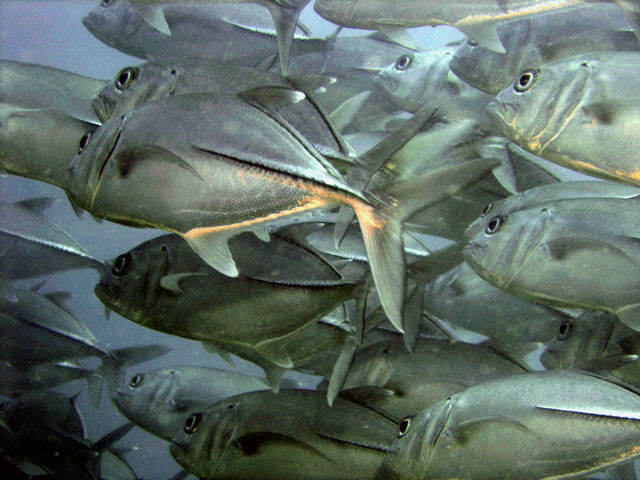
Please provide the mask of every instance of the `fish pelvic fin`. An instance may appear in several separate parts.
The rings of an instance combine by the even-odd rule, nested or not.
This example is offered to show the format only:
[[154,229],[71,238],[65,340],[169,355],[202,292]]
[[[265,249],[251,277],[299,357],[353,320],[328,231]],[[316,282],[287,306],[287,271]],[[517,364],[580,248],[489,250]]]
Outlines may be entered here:
[[136,9],[140,15],[146,22],[157,30],[166,35],[172,35],[164,14],[163,6],[144,3],[133,3]]
[[222,234],[216,231],[206,231],[206,229],[193,229],[188,232],[181,235],[198,255],[208,264],[221,273],[230,277],[237,277],[239,273],[228,246],[229,235]]

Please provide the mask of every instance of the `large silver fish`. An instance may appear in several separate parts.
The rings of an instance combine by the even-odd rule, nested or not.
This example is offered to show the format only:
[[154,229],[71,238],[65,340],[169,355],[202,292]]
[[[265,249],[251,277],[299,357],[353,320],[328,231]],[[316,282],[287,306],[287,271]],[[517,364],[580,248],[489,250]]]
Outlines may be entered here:
[[407,350],[402,339],[377,343],[359,350],[355,356],[341,393],[343,397],[373,409],[397,421],[411,415],[415,415],[437,401],[477,383],[484,381],[525,372],[524,368],[487,346],[462,343],[452,343],[448,340],[441,340],[418,338],[412,353]]
[[589,175],[640,185],[640,163],[637,152],[638,137],[636,132],[640,126],[640,89],[633,87],[640,72],[640,52],[587,54],[568,58],[539,67],[533,65],[518,75],[511,86],[507,87],[487,108],[489,114],[506,136],[522,147],[557,164]]
[[569,371],[520,374],[479,384],[439,402],[415,416],[399,423],[399,438],[388,454],[377,479],[488,479],[503,478],[518,479],[569,478],[590,473],[637,457],[640,453],[637,447],[640,437],[640,397],[624,388],[601,379]]
[[203,479],[261,478],[265,480],[306,478],[311,479],[359,480],[372,479],[380,466],[386,452],[395,439],[397,428],[393,422],[360,405],[338,398],[332,408],[328,406],[321,392],[305,390],[283,390],[276,395],[270,392],[254,392],[226,399],[201,412],[194,412],[185,424],[184,431],[176,434],[172,441],[171,453],[181,466],[191,473]]
[[170,440],[184,425],[191,413],[203,410],[210,405],[226,398],[248,392],[270,389],[264,380],[235,372],[213,368],[190,366],[177,366],[159,369],[144,373],[137,373],[128,380],[126,386],[120,386],[112,395],[112,399],[120,412],[136,425],[165,440]]
[[[463,251],[467,262],[478,274],[497,287],[527,299],[548,305],[599,310],[612,312],[624,323],[635,330],[640,329],[640,314],[638,310],[640,269],[637,227],[639,221],[635,206],[640,190],[634,196],[627,196],[627,188],[617,189],[618,183],[607,182],[611,192],[608,197],[590,198],[585,195],[579,198],[549,201],[523,210],[489,209],[483,219],[484,229],[480,231],[477,224],[470,226],[470,231],[477,231]],[[531,196],[535,199],[534,191],[530,190]]]
[[506,50],[505,54],[498,53],[481,46],[469,39],[457,48],[449,65],[454,74],[470,85],[492,95],[496,95],[509,86],[519,73],[529,68],[536,68],[559,59],[579,54],[606,51],[627,51],[640,49],[640,44],[632,31],[628,30],[628,24],[616,6],[603,4],[597,4],[555,12],[555,14],[529,17],[497,27],[496,31]]
[[437,115],[451,122],[468,119],[472,119],[482,124],[487,124],[486,105],[492,97],[468,85],[451,72],[449,64],[456,47],[439,49],[402,55],[380,72],[373,80],[373,85],[378,89],[391,101],[396,105],[406,111],[414,113],[423,106],[428,104],[437,110]]
[[[98,5],[83,18],[83,25],[95,36],[108,45],[130,55],[151,60],[165,58],[199,57],[231,61],[245,65],[257,65],[270,55],[274,60],[279,48],[279,40],[273,31],[266,31],[259,17],[257,23],[255,18],[239,22],[235,19],[238,8],[246,9],[253,7],[262,10],[260,6],[244,5],[191,5],[175,2],[171,5],[163,5],[163,17],[170,30],[170,35],[159,31],[141,16],[138,9],[141,5],[134,6],[126,0],[109,0]],[[310,39],[305,35],[296,35],[291,46],[291,54],[296,55],[322,50],[325,41],[321,39]]]
[[[270,224],[321,209],[342,206],[352,207],[360,223],[375,284],[384,307],[394,325],[402,331],[402,307],[404,287],[404,261],[400,234],[403,207],[412,202],[427,204],[440,200],[465,187],[496,164],[479,160],[425,174],[386,188],[382,202],[362,187],[368,183],[351,186],[327,160],[271,108],[273,102],[294,103],[305,98],[301,91],[276,88],[245,92],[241,96],[216,94],[194,94],[171,97],[146,104],[104,124],[70,166],[72,181],[71,195],[80,206],[98,216],[131,225],[159,228],[180,234],[207,263],[228,276],[237,276],[238,270],[227,245],[227,240],[243,231],[260,229]],[[428,111],[423,113],[398,132],[401,142],[394,134],[381,150],[386,158],[402,146],[428,118]]]
[[[315,0],[314,10],[325,19],[342,26],[356,28],[384,30],[432,25],[448,25],[453,26],[478,43],[497,52],[504,53],[504,48],[494,29],[497,25],[526,16],[551,13],[564,8],[591,2],[591,0],[483,0],[466,0],[454,2],[443,2],[439,0],[397,0],[393,1],[381,0]],[[637,28],[638,24],[637,15],[639,7],[635,0],[617,0],[616,2],[629,21]]]

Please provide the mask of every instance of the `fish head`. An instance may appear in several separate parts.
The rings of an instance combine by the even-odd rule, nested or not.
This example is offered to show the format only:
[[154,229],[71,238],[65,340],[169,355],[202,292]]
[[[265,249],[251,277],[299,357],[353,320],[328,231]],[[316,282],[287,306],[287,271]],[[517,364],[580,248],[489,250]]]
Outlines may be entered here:
[[456,94],[451,89],[457,90],[448,80],[449,67],[452,51],[448,49],[441,49],[425,52],[404,54],[397,58],[394,63],[381,70],[373,80],[373,84],[386,98],[405,111],[414,112],[418,110],[429,102],[433,102],[434,109],[443,100],[442,95],[446,93]]
[[585,95],[591,70],[588,62],[560,62],[536,68],[529,68],[518,74],[512,84],[497,95],[496,99],[487,105],[487,113],[497,127],[509,138],[523,148],[537,154],[542,154],[547,145],[561,134],[564,127],[576,112]]
[[512,82],[512,76],[505,68],[507,60],[506,54],[496,52],[480,45],[471,39],[467,39],[454,53],[448,66],[454,74],[473,87],[483,91],[492,95],[496,95]]
[[205,410],[194,412],[187,418],[181,431],[177,432],[171,441],[170,452],[176,461],[187,470],[198,477],[205,478],[215,478],[215,472],[221,468],[226,457],[232,450],[232,443],[237,437],[239,426],[238,410],[239,405],[234,402],[225,400],[217,403]]
[[384,461],[381,472],[386,474],[380,478],[428,478],[425,474],[431,461],[433,452],[437,443],[450,420],[451,414],[458,398],[457,394],[441,400],[412,417],[408,417],[398,422],[398,438],[391,447]]
[[94,292],[101,302],[112,310],[129,319],[143,324],[147,313],[157,302],[162,290],[161,279],[171,271],[171,249],[164,241],[165,237],[160,237],[155,241],[145,242],[132,250],[117,257],[110,263],[110,267],[104,269],[100,276],[100,282],[96,285]]
[[91,105],[99,120],[104,123],[111,118],[122,114],[136,107],[138,104],[169,96],[174,93],[179,71],[178,67],[169,66],[152,63],[147,63],[137,66],[131,66],[121,69],[116,75],[113,82],[107,83],[103,89],[93,98]]
[[[479,275],[496,287],[506,289],[517,276],[519,282],[526,281],[525,275],[535,273],[536,266],[530,260],[531,253],[540,246],[543,241],[552,213],[552,209],[544,207],[518,211],[504,215],[502,214],[490,213],[484,217],[485,228],[477,233],[463,249],[463,255],[466,261],[474,270]],[[534,275],[535,279],[530,281],[539,281],[538,275]]]
[[127,0],[100,0],[97,6],[92,9],[83,17],[82,22],[86,29],[97,38],[108,45],[116,48],[122,41],[127,41],[136,34],[144,23],[144,19],[138,14],[136,9]]
[[170,441],[177,431],[182,428],[193,409],[191,405],[178,398],[179,393],[180,369],[171,368],[158,370],[146,373],[137,373],[127,380],[124,385],[115,392],[112,398],[118,409],[133,423],[161,438]]
[[69,193],[78,205],[91,211],[94,196],[107,163],[114,153],[119,142],[125,119],[124,115],[113,119],[94,130],[90,129],[78,140],[78,154],[69,164]]

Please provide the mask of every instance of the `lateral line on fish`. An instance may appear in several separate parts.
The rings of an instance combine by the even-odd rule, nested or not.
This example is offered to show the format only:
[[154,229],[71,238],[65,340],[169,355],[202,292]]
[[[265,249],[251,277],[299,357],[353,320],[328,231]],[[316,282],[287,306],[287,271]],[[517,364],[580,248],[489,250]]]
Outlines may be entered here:
[[584,2],[581,0],[551,0],[546,3],[524,7],[518,10],[510,10],[504,13],[491,15],[470,15],[461,19],[452,25],[462,25],[473,24],[490,21],[506,20],[519,17],[575,5],[579,5]]

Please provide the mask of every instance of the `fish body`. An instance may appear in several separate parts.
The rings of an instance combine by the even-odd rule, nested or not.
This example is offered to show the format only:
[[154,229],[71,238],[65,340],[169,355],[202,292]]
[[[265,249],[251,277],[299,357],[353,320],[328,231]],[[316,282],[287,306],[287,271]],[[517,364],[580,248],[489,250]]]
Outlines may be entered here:
[[226,398],[248,392],[269,389],[264,380],[235,372],[212,368],[193,366],[177,366],[136,374],[128,380],[126,386],[118,388],[112,395],[112,399],[120,412],[136,425],[165,440],[169,440],[182,429],[191,412],[203,410],[210,405]]
[[573,372],[556,371],[521,374],[481,383],[439,402],[412,418],[400,423],[401,436],[387,456],[377,478],[410,479],[484,479],[503,478],[518,479],[573,478],[632,459],[638,455],[640,400],[636,394],[605,380]]
[[350,399],[382,413],[399,422],[404,418],[416,414],[436,402],[470,386],[483,381],[524,372],[523,368],[486,346],[423,338],[418,338],[412,353],[407,350],[402,339],[377,343],[359,350],[355,356],[341,394]]
[[283,390],[276,395],[270,392],[255,392],[229,398],[211,406],[203,412],[195,412],[187,425],[197,422],[195,432],[191,427],[177,434],[172,441],[171,453],[181,466],[194,475],[204,479],[259,478],[264,480],[294,478],[325,479],[366,479],[373,478],[396,435],[395,423],[357,404],[338,398],[332,408],[328,406],[322,393],[308,390]]
[[[265,243],[249,233],[231,240],[232,250],[243,252],[247,260],[239,261],[241,273],[244,261],[249,268],[236,278],[226,277],[208,265],[178,236],[162,236],[147,242],[116,259],[111,270],[105,273],[95,290],[96,295],[109,308],[142,325],[163,332],[203,341],[252,360],[256,357],[262,357],[265,370],[273,363],[280,368],[280,376],[285,368],[293,368],[297,349],[288,352],[288,343],[304,329],[354,295],[355,284],[343,282],[338,274],[320,258],[274,237],[271,242]],[[296,253],[299,270],[306,275],[303,280],[294,277],[295,271],[278,270],[293,259]],[[273,254],[273,259],[264,265],[250,266],[255,257]],[[315,279],[309,275],[315,270],[317,274]],[[279,243],[283,250],[277,251]]]
[[596,4],[556,12],[552,15],[544,15],[525,18],[497,27],[496,31],[507,53],[501,54],[484,47],[469,39],[456,49],[449,65],[454,74],[468,84],[491,95],[497,95],[511,84],[518,74],[530,68],[537,68],[560,59],[586,53],[609,51],[634,51],[640,49],[640,44],[618,8],[614,5]]
[[[84,17],[83,24],[93,35],[108,45],[132,56],[153,60],[189,57],[210,58],[253,66],[260,64],[266,57],[278,54],[278,41],[273,31],[267,31],[263,28],[254,28],[255,20],[238,22],[234,20],[236,5],[168,5],[163,10],[164,17],[172,35],[161,32],[145,21],[134,5],[124,0],[114,0],[105,5],[98,5]],[[322,50],[324,43],[323,39],[309,39],[305,36],[296,36],[291,47],[292,56]],[[229,9],[234,15],[225,19],[225,13]],[[240,5],[244,10],[252,5]]]
[[454,49],[446,48],[421,52],[414,52],[400,56],[391,64],[377,74],[373,81],[373,85],[382,92],[384,96],[400,108],[406,111],[415,113],[421,107],[428,104],[437,110],[437,115],[446,119],[451,122],[468,119],[472,119],[483,124],[489,123],[486,114],[486,105],[492,97],[468,85],[451,72],[449,65]]
[[611,184],[612,192],[609,198],[583,198],[552,201],[527,209],[505,212],[489,211],[483,220],[486,227],[472,238],[463,253],[466,260],[476,272],[496,287],[530,300],[547,305],[600,310],[615,313],[623,323],[636,330],[640,327],[637,310],[638,299],[637,292],[639,270],[636,226],[638,222],[635,207],[638,197],[616,198],[615,186]]
[[638,138],[636,134],[640,121],[640,90],[631,86],[637,77],[640,53],[636,52],[586,54],[567,58],[537,68],[525,70],[487,108],[490,116],[506,136],[525,149],[555,163],[588,175],[640,185],[640,165],[638,161]]

